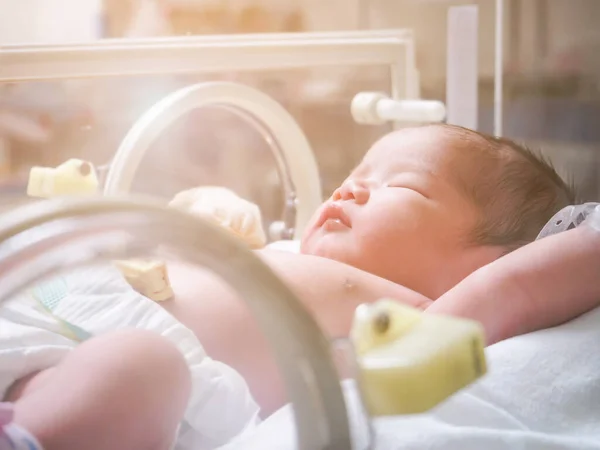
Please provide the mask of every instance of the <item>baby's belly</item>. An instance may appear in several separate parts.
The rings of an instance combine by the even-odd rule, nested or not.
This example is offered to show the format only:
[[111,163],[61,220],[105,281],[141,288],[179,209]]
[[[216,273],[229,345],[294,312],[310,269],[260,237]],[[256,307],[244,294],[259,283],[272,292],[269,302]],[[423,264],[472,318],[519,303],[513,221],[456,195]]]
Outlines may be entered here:
[[266,416],[287,402],[285,390],[269,344],[244,300],[229,286],[211,272],[178,262],[169,264],[169,276],[175,295],[174,299],[160,303],[163,308],[195,334],[209,356],[230,366],[239,372],[247,382],[253,395],[261,407],[261,413]]

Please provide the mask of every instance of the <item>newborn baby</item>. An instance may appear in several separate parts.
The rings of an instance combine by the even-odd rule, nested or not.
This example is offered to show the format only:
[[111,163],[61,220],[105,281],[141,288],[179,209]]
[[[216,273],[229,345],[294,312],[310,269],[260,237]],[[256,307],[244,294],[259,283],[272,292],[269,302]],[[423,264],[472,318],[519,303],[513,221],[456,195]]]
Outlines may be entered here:
[[[436,125],[394,132],[376,143],[348,179],[316,213],[303,238],[301,255],[265,250],[257,252],[292,288],[330,336],[344,336],[348,331],[355,306],[387,296],[424,309],[475,271],[532,240],[556,211],[573,202],[571,191],[551,167],[511,141],[492,138],[457,127]],[[191,388],[181,361],[168,345],[143,334],[107,334],[84,343],[58,361],[31,373],[12,386],[7,400],[16,401],[16,422],[34,434],[45,448],[165,448],[172,437]],[[169,265],[175,298],[160,305],[191,330],[210,356],[237,369],[250,385],[251,391],[267,411],[279,406],[284,398],[274,365],[262,336],[236,295],[207,272],[179,264]],[[124,412],[115,420],[110,399],[118,403]],[[138,374],[139,381],[131,388],[132,376],[118,378],[118,374]],[[248,427],[256,420],[254,409],[248,408]],[[235,401],[226,406],[236,413]],[[130,299],[145,305],[143,297]],[[53,405],[52,409],[41,410],[40,405]],[[75,403],[75,408],[65,400],[65,395]],[[228,412],[220,408],[219,417]]]
[[523,245],[534,240],[547,221],[560,209],[574,202],[574,194],[550,166],[525,148],[507,139],[496,139],[459,127],[435,125],[396,132],[385,137],[373,146],[361,163],[316,214],[303,237],[302,253],[322,256],[343,262],[407,287],[432,299],[437,298],[474,270]]
[[[574,202],[573,192],[548,164],[524,148],[507,139],[495,139],[457,126],[433,125],[394,132],[384,137],[371,148],[361,163],[315,214],[302,237],[302,255],[262,250],[256,253],[290,285],[330,336],[347,336],[356,305],[389,296],[425,309],[475,271],[533,241],[549,219],[562,208]],[[239,297],[209,274],[181,265],[172,264],[170,268],[176,299],[163,306],[194,331],[210,354],[237,369],[249,383],[251,390],[263,408],[269,412],[279,406],[284,395],[268,346]],[[490,329],[494,323],[485,324],[490,342],[510,336]],[[200,290],[204,298],[219,298],[218,303],[198,301]],[[508,327],[520,322],[514,317]],[[466,316],[465,306],[459,313]],[[235,339],[229,332],[235,328]],[[216,318],[207,323],[206,317]]]

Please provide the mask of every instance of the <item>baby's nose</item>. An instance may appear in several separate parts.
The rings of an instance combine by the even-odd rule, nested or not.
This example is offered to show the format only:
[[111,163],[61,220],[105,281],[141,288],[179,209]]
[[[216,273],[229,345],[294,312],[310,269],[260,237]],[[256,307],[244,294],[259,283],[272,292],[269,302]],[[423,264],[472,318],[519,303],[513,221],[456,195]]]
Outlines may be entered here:
[[354,200],[358,204],[363,204],[367,202],[370,196],[370,192],[367,186],[363,183],[358,182],[350,180],[345,182],[334,192],[333,196],[333,200]]

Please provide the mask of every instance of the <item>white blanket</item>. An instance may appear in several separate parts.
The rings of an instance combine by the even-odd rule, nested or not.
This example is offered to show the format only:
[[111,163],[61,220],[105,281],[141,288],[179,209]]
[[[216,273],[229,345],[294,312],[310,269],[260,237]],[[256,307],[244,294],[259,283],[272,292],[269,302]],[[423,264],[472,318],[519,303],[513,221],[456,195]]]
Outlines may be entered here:
[[[562,326],[514,338],[489,347],[486,351],[489,365],[489,374],[477,383],[459,393],[431,412],[420,416],[386,418],[375,421],[377,450],[430,450],[600,450],[600,308]],[[227,448],[262,449],[296,449],[291,409],[286,407],[259,426],[257,430],[243,441]],[[355,406],[351,412],[356,442],[355,449],[366,448],[365,433]],[[346,391],[350,398],[355,397],[355,389],[348,383]]]
[[[154,331],[173,342],[185,357],[192,375],[192,392],[178,438],[176,450],[198,450],[215,448],[257,424],[259,409],[242,377],[230,367],[208,357],[195,335],[157,304],[131,289],[118,270],[110,265],[73,271],[63,278],[68,294],[54,311],[57,316],[95,335],[126,328],[136,328]],[[0,306],[0,399],[12,383],[24,375],[56,365],[77,343],[60,334],[61,330],[53,319],[41,311],[29,293],[24,293],[18,297]]]

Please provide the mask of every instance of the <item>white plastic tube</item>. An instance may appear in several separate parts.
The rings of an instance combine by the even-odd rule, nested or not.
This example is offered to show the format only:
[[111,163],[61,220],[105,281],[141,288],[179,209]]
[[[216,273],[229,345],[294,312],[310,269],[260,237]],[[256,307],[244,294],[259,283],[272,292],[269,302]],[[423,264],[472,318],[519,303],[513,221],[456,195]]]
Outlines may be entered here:
[[401,100],[383,99],[377,103],[377,113],[379,117],[387,121],[406,122],[439,122],[443,120],[445,116],[445,107],[442,102],[429,100]]
[[392,83],[402,83],[404,71],[414,69],[414,61],[409,61],[411,67],[397,67],[405,64],[406,46],[414,40],[411,30],[377,30],[363,31],[317,33],[253,34],[226,36],[201,36],[172,38],[100,40],[92,43],[63,45],[18,45],[0,46],[0,82],[10,82],[32,80],[155,74],[199,73],[279,69],[324,66],[390,66],[400,75]]
[[397,100],[391,99],[384,94],[372,92],[361,92],[354,97],[351,106],[351,112],[354,119],[357,123],[366,124],[382,124],[389,121],[399,123],[420,123],[439,122],[445,119],[446,111],[444,104],[438,101],[422,100]]
[[446,89],[447,123],[461,126],[475,130],[478,129],[479,102],[478,85],[479,70],[478,45],[479,21],[479,5],[461,5],[449,8],[447,20],[447,54]]
[[502,136],[503,130],[503,18],[504,0],[496,0],[495,42],[495,63],[494,86],[494,135],[498,137]]

